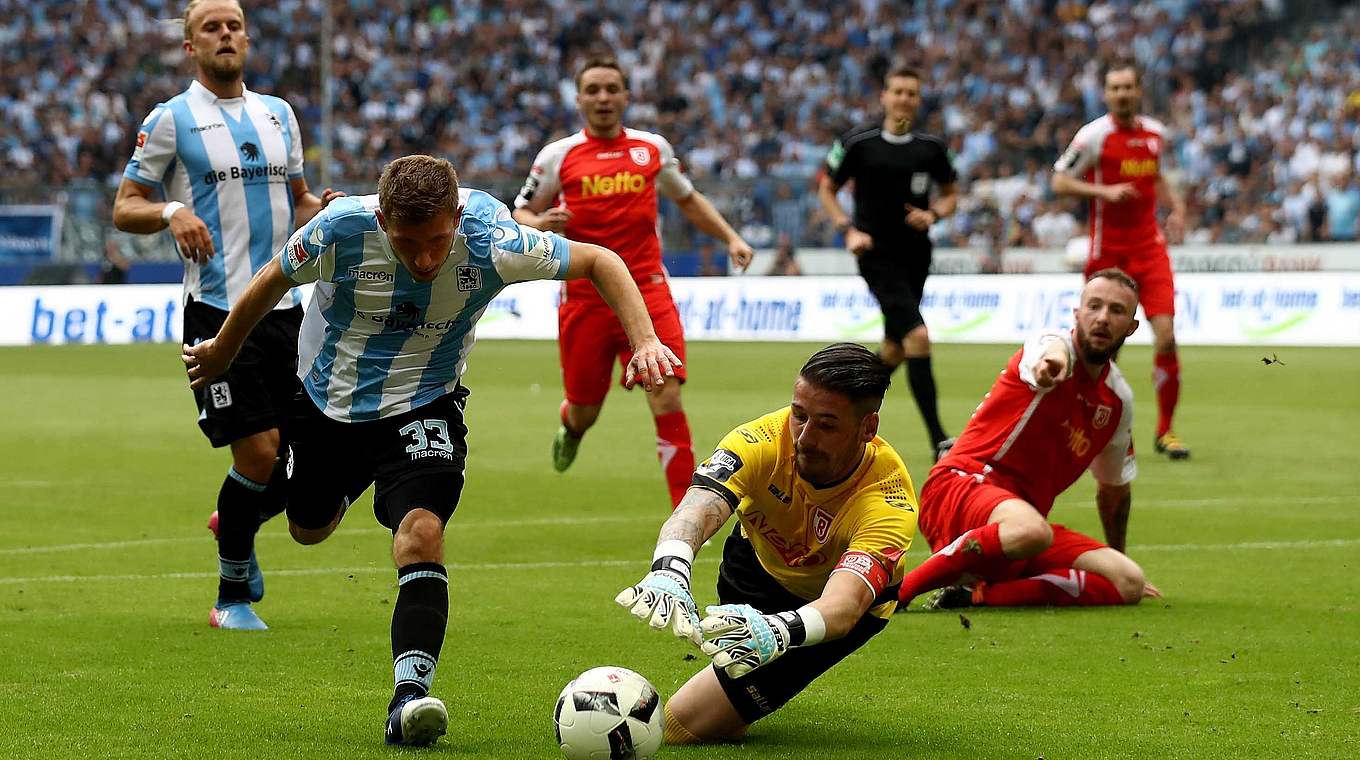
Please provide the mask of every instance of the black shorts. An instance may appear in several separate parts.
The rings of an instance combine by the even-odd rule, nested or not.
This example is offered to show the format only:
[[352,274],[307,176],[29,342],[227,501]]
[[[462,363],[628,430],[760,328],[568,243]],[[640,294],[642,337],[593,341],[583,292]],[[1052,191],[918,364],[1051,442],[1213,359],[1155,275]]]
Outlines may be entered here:
[[890,248],[870,250],[859,256],[857,262],[861,274],[871,292],[879,302],[884,318],[884,332],[887,339],[900,342],[913,329],[925,324],[920,308],[925,282],[929,272],[931,253],[930,246],[912,245],[896,245]]
[[[738,679],[731,678],[720,668],[713,666],[719,682],[737,712],[748,725],[780,708],[830,668],[863,645],[886,627],[888,620],[866,614],[847,635],[835,640],[803,648],[792,649],[777,660]],[[767,614],[796,609],[810,602],[790,593],[761,566],[748,539],[741,535],[739,525],[725,541],[717,585],[718,597],[722,604],[748,604]]]
[[341,422],[326,416],[303,389],[298,391],[293,401],[289,427],[288,520],[304,529],[315,530],[330,524],[340,510],[357,499],[371,484],[376,484],[374,511],[377,521],[394,532],[408,512],[419,507],[431,511],[446,524],[455,510],[463,487],[467,449],[463,410],[469,391],[461,386],[426,405],[389,418],[359,422]]
[[[239,353],[227,371],[200,390],[193,391],[199,414],[198,425],[214,447],[221,447],[254,434],[283,426],[292,398],[301,386],[297,376],[298,336],[303,314],[302,307],[271,311],[248,335]],[[183,333],[184,342],[191,345],[216,336],[228,312],[192,299],[184,306]]]

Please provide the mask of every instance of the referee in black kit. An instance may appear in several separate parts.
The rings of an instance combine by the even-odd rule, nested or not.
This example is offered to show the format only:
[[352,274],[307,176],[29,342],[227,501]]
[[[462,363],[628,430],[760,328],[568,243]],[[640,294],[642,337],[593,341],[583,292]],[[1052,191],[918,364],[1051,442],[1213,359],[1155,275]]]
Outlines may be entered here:
[[[889,70],[879,99],[886,113],[882,124],[856,128],[842,135],[831,147],[819,189],[821,203],[839,229],[845,233],[846,246],[857,258],[860,273],[883,310],[885,333],[879,354],[884,364],[894,371],[905,359],[909,384],[929,433],[937,460],[954,444],[940,425],[928,332],[919,307],[931,261],[932,245],[927,233],[931,225],[954,212],[958,202],[957,176],[951,164],[945,143],[939,138],[910,130],[921,101],[920,74],[914,69],[902,67]],[[855,206],[853,221],[835,197],[838,190],[852,179]],[[930,202],[932,184],[936,189],[936,199]]]

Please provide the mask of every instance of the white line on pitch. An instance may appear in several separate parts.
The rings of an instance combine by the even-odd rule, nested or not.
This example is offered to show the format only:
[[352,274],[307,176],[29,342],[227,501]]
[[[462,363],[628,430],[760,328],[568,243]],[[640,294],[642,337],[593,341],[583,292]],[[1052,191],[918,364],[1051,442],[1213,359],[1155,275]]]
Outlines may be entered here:
[[[1339,547],[1360,544],[1360,538],[1344,539],[1228,543],[1224,544],[1154,544],[1132,547],[1132,553],[1166,551],[1276,550],[1281,549]],[[63,583],[72,582],[164,580],[183,579],[209,579],[219,577],[215,572],[170,572],[166,573],[104,575],[59,575],[0,578],[0,585],[16,585],[47,582]],[[448,563],[447,568],[451,571],[488,571],[556,569],[602,567],[637,566],[641,560],[603,560],[586,560],[509,563]],[[389,574],[395,571],[388,567],[367,566],[343,568],[308,568],[269,570],[270,577],[330,575]],[[717,554],[696,559],[698,564],[712,564],[719,561]]]
[[[492,529],[558,525],[565,526],[639,522],[653,522],[659,525],[663,518],[660,514],[622,516],[533,518],[518,520],[469,520],[450,523],[450,531],[456,535],[460,530],[488,528]],[[201,543],[207,544],[211,539],[209,535],[190,537],[169,537],[25,547],[0,548],[0,556],[72,551],[129,548],[133,547]],[[380,526],[375,525],[367,528],[343,528],[335,531],[334,536],[355,535],[385,535],[390,532]],[[292,539],[286,532],[271,530],[257,534],[257,539]]]
[[[658,514],[586,517],[552,517],[511,520],[456,520],[449,524],[454,535],[463,530],[514,528],[541,526],[566,526],[640,522],[660,522]],[[208,537],[164,537],[100,542],[90,542],[40,546],[0,548],[0,556],[37,554],[56,552],[121,549],[137,547],[200,543]],[[1148,507],[1195,507],[1229,505],[1241,503],[1276,503],[1293,505],[1353,503],[1356,499],[1339,496],[1318,496],[1287,499],[1275,497],[1225,497],[1198,499],[1135,499],[1133,504]],[[339,529],[333,535],[339,536],[387,533],[379,526],[364,528]],[[257,538],[268,540],[289,538],[288,534],[280,531],[269,531],[258,534]]]

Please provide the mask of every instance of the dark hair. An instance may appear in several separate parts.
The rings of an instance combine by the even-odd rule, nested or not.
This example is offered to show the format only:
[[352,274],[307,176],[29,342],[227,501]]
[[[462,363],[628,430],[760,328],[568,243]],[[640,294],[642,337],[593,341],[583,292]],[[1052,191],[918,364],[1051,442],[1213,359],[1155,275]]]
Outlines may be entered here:
[[889,69],[884,76],[882,85],[883,89],[887,90],[889,81],[894,78],[911,78],[920,83],[922,78],[919,70],[911,66],[903,65],[898,65]]
[[1137,298],[1139,294],[1139,287],[1136,281],[1121,269],[1115,267],[1111,267],[1094,272],[1086,281],[1087,284],[1097,279],[1106,279],[1111,280],[1124,286],[1131,290]]
[[446,160],[424,155],[411,155],[396,159],[385,167],[378,181],[379,208],[386,219],[399,224],[422,224],[446,211],[451,212],[457,209],[459,192],[457,176],[453,166]]
[[1141,80],[1141,73],[1136,61],[1130,58],[1116,58],[1106,62],[1101,71],[1101,81],[1103,85],[1111,73],[1124,70],[1130,70],[1134,73],[1135,84],[1139,84]]
[[843,342],[830,345],[816,352],[805,364],[799,376],[814,386],[846,396],[865,414],[878,410],[890,384],[890,373],[875,353],[856,343]]
[[629,78],[615,57],[604,55],[595,55],[587,59],[577,71],[575,78],[575,83],[578,90],[581,86],[582,77],[587,70],[595,68],[605,68],[612,69],[618,72],[622,80],[624,89],[629,90]]

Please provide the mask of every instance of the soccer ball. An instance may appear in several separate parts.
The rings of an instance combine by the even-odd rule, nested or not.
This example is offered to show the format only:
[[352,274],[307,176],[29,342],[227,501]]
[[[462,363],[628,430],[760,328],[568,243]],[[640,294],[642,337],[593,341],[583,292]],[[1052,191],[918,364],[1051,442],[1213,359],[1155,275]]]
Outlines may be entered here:
[[606,666],[588,670],[566,685],[555,704],[554,717],[557,741],[567,760],[644,760],[652,756],[661,745],[663,712],[659,693],[642,675],[622,667]]

